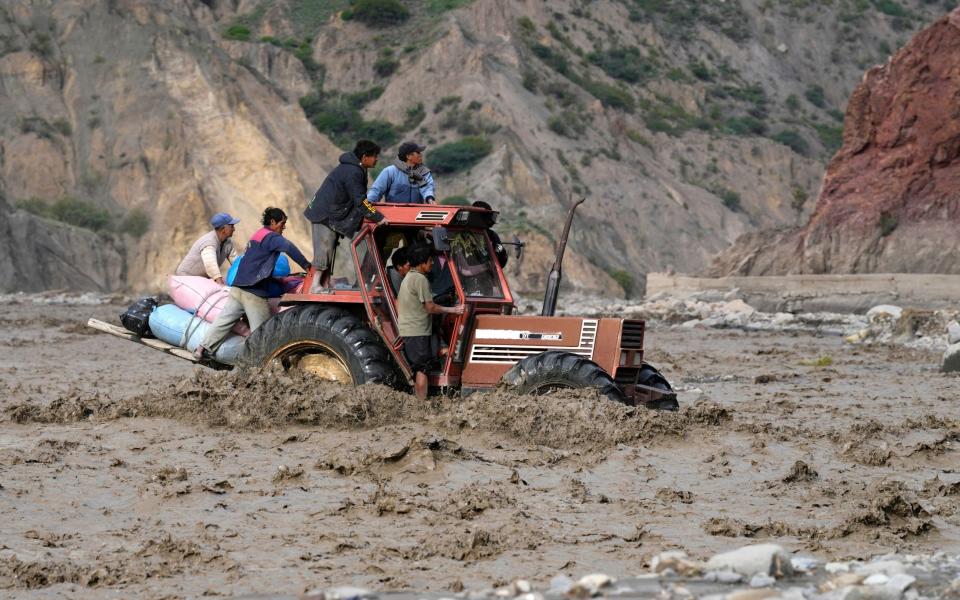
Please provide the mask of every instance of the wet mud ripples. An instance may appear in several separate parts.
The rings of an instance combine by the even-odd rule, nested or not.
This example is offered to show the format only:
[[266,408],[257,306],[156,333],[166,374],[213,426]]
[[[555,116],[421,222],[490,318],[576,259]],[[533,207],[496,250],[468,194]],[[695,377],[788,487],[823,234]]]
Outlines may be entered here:
[[[0,375],[0,595],[29,591],[33,597],[99,597],[119,593],[145,598],[269,592],[293,594],[329,585],[350,584],[374,588],[443,591],[484,587],[524,577],[544,585],[559,572],[573,578],[598,570],[620,578],[639,574],[660,551],[680,548],[698,559],[741,544],[770,541],[826,559],[867,557],[891,551],[927,552],[960,550],[960,409],[954,399],[959,378],[939,374],[936,354],[881,345],[848,347],[838,338],[792,333],[666,328],[648,332],[648,358],[682,388],[678,413],[659,413],[618,405],[581,391],[543,397],[517,397],[500,391],[424,401],[380,386],[347,389],[277,372],[213,373],[106,336],[82,336],[70,307],[10,307],[5,319],[19,324],[3,340],[40,340],[7,348]],[[117,306],[83,307],[83,317],[112,318]]]

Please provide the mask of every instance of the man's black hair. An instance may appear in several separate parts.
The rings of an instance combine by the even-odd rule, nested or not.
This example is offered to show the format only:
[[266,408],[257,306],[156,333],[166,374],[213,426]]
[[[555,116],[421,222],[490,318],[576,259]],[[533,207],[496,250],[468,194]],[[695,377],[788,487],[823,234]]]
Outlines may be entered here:
[[362,139],[357,142],[353,152],[357,159],[361,159],[365,156],[379,156],[381,151],[381,147],[373,141]]
[[282,209],[274,207],[269,207],[263,212],[262,219],[262,223],[264,227],[268,227],[272,221],[273,221],[278,223],[288,218],[286,214]]
[[472,202],[472,206],[475,207],[482,208],[488,210],[492,210],[492,207],[487,202],[479,200]]
[[411,268],[416,268],[425,263],[430,259],[433,254],[432,250],[428,245],[419,244],[418,245],[412,246],[407,253],[407,258]]
[[404,246],[398,248],[393,252],[392,257],[393,266],[397,268],[409,262],[408,255],[409,251],[409,247]]

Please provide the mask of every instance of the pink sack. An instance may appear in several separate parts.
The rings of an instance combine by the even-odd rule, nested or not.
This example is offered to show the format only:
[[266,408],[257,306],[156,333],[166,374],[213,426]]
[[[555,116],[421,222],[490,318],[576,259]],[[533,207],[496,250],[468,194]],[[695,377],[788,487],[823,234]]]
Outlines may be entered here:
[[[195,314],[208,322],[213,323],[223,309],[229,295],[229,290],[227,286],[219,284],[209,278],[197,276],[179,276],[173,275],[168,278],[169,293],[178,307]],[[236,323],[232,329],[233,332],[246,337],[251,333],[249,327],[244,319]],[[280,311],[279,298],[268,301],[272,315]]]
[[[175,303],[179,308],[195,314],[211,324],[223,309],[229,296],[228,288],[206,277],[194,276],[179,276],[173,275],[168,278],[168,290]],[[250,332],[248,325],[243,321],[238,321],[231,330],[240,335],[247,336]]]

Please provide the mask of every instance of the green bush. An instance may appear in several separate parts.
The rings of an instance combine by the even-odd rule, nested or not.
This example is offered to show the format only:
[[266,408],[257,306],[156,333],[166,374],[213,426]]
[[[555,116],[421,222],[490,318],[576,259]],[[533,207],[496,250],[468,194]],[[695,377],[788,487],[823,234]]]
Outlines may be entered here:
[[635,101],[633,97],[629,92],[618,87],[588,79],[577,81],[585,90],[595,97],[600,100],[603,105],[608,107],[622,109],[627,112],[633,112],[635,108]]
[[811,103],[819,108],[825,108],[825,92],[821,85],[814,85],[807,88],[805,92],[805,96]]
[[565,110],[562,114],[551,116],[547,122],[548,128],[555,133],[564,137],[574,139],[578,139],[585,130],[585,126],[576,114]]
[[827,125],[816,125],[815,127],[821,142],[828,153],[831,155],[835,153],[841,148],[843,140],[843,126],[834,127]]
[[400,61],[391,56],[380,56],[375,62],[373,66],[375,72],[378,76],[387,77],[393,74],[400,65]]
[[406,112],[406,117],[403,126],[403,130],[411,130],[417,127],[424,119],[426,115],[424,106],[422,102],[418,102],[414,107],[409,108]]
[[741,195],[735,191],[726,188],[722,188],[717,191],[718,196],[719,195],[724,206],[733,211],[739,211],[741,207]]
[[624,270],[614,270],[609,272],[609,274],[625,292],[626,297],[630,297],[634,291],[635,283],[633,276],[628,272]]
[[774,135],[772,139],[777,142],[787,146],[797,153],[806,156],[809,151],[809,146],[807,142],[797,130],[784,130]]
[[61,135],[66,136],[70,136],[72,133],[72,128],[70,122],[63,118],[60,118],[54,121],[53,126]]
[[909,15],[909,13],[904,7],[894,0],[873,0],[874,6],[881,12],[889,16],[898,17],[905,17]]
[[224,37],[227,39],[239,41],[249,41],[251,34],[251,30],[246,26],[241,24],[237,24],[229,27],[224,33]]
[[470,3],[471,0],[427,0],[426,5],[427,12],[431,14],[438,14],[464,6]]
[[345,95],[315,91],[300,99],[300,103],[308,120],[321,132],[326,135],[341,148],[350,148],[360,138],[372,139],[385,148],[399,141],[400,136],[395,126],[386,121],[379,120],[365,121],[358,110],[374,97],[378,97],[383,88],[372,88],[371,90]]
[[397,0],[357,0],[353,6],[351,13],[353,19],[361,22],[370,27],[387,27],[397,25],[407,20],[410,16],[409,10]]
[[763,135],[766,131],[766,125],[761,121],[751,116],[743,116],[741,117],[732,117],[727,119],[725,123],[726,129],[737,135]]
[[631,83],[636,83],[647,80],[655,75],[657,71],[657,67],[655,63],[646,59],[637,47],[629,47],[625,48],[614,48],[588,54],[588,60],[599,67],[611,77]]
[[879,223],[880,233],[881,237],[885,237],[892,233],[898,227],[898,220],[896,216],[886,211],[882,211],[880,216]]
[[433,149],[429,156],[429,164],[432,171],[438,174],[452,173],[470,168],[481,160],[492,151],[492,143],[484,138],[476,136],[470,136],[454,142],[443,144]]
[[148,215],[140,209],[132,209],[124,218],[120,223],[119,232],[138,238],[142,237],[149,229],[150,225],[150,219]]
[[57,200],[52,205],[38,198],[33,198],[17,203],[18,207],[37,215],[56,220],[72,225],[96,231],[109,229],[113,219],[108,212],[89,203],[67,197]]
[[697,61],[693,61],[688,64],[688,68],[693,75],[698,79],[702,81],[712,81],[712,74],[707,66],[701,62]]
[[451,205],[466,206],[470,206],[471,202],[466,196],[460,195],[455,195],[443,198],[437,202],[440,204]]

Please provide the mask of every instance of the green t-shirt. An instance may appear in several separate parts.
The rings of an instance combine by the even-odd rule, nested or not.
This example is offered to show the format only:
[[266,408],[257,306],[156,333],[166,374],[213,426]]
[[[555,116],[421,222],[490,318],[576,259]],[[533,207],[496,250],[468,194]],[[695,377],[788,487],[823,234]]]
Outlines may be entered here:
[[418,271],[410,270],[402,281],[398,295],[398,319],[399,333],[401,337],[428,336],[432,334],[432,326],[430,315],[424,306],[424,302],[433,300],[430,284],[426,276]]

